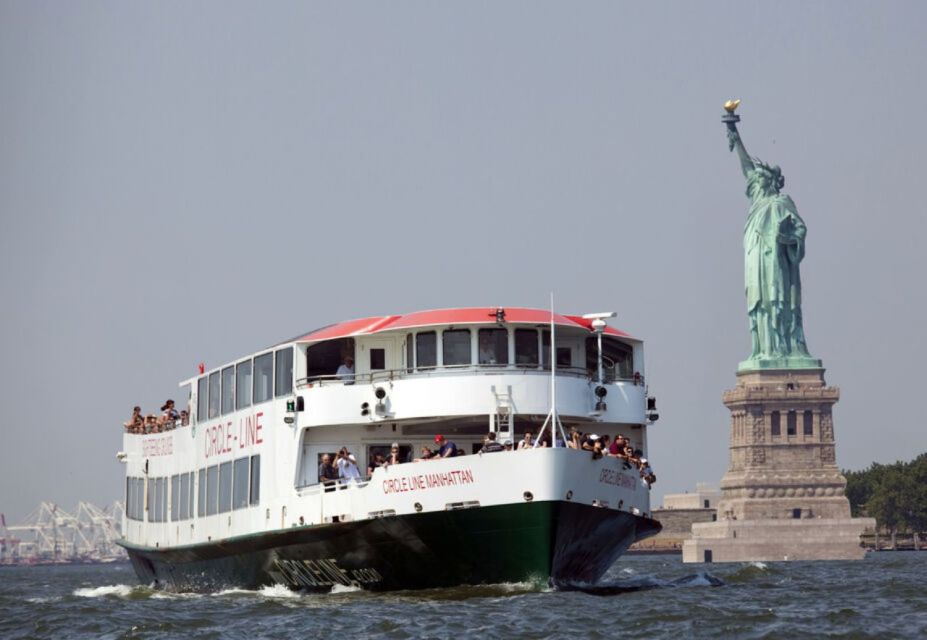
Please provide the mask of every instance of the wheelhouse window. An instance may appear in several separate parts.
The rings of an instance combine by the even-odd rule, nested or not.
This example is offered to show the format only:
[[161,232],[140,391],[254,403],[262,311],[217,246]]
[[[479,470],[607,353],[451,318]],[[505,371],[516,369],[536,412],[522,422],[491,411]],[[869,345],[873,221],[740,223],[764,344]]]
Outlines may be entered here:
[[291,395],[293,391],[293,349],[289,347],[275,351],[275,397]]
[[239,363],[236,367],[236,383],[237,391],[235,399],[237,409],[242,409],[250,406],[252,397],[252,360]]
[[437,352],[436,345],[436,331],[417,333],[415,337],[416,343],[416,368],[431,368],[435,367],[437,363],[436,356]]
[[406,336],[406,365],[408,373],[412,373],[414,369],[414,346],[413,337],[411,334]]
[[208,410],[208,377],[203,377],[198,380],[197,407],[197,422],[203,422],[207,418]]
[[[619,379],[633,379],[633,348],[629,345],[613,338],[603,337],[602,345],[603,355],[603,373],[606,380]],[[586,369],[596,375],[598,368],[598,362],[597,358],[598,344],[597,338],[590,337],[585,340],[586,360]]]
[[266,401],[272,399],[273,363],[273,352],[254,357],[253,401],[255,405]]
[[211,419],[220,415],[220,405],[221,389],[220,372],[217,371],[210,374],[209,377],[209,396],[208,417]]
[[462,365],[468,365],[472,363],[471,352],[470,331],[466,329],[459,330],[446,330],[442,333],[443,353],[443,362],[444,366]]
[[353,338],[345,338],[326,341],[311,345],[307,350],[307,378],[311,379],[318,378],[325,380],[337,379],[336,374],[340,366],[345,363],[347,356],[355,361],[355,342]]
[[235,381],[235,369],[233,365],[222,370],[221,375],[221,386],[222,390],[221,403],[221,410],[222,414],[232,413],[234,409]]
[[515,340],[515,364],[518,366],[537,367],[539,363],[539,340],[538,331],[534,329],[516,329],[514,338]]
[[478,340],[479,364],[484,365],[508,365],[508,333],[506,329],[496,328],[492,329],[480,329],[478,333]]
[[370,358],[370,371],[379,370],[386,370],[385,357],[385,349],[381,348],[371,348],[369,352]]

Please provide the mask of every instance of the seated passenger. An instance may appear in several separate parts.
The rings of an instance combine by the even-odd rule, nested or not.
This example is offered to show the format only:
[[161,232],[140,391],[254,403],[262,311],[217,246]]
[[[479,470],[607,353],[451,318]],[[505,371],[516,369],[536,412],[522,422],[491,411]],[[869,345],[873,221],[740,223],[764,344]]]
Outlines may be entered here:
[[354,384],[355,380],[354,360],[352,356],[348,355],[344,358],[343,364],[338,367],[335,376],[346,385]]
[[368,477],[371,477],[376,469],[380,467],[386,466],[386,459],[382,453],[376,453],[373,458],[368,465],[367,474]]
[[140,433],[141,428],[144,424],[144,419],[141,413],[140,406],[135,406],[133,409],[132,415],[128,421],[124,422],[124,425],[127,431],[131,433]]
[[524,449],[529,449],[533,447],[533,440],[531,431],[526,431],[522,440],[520,440],[517,447],[519,450]]
[[435,444],[439,446],[439,450],[436,454],[436,457],[444,458],[453,457],[458,454],[457,446],[451,441],[446,440],[443,435],[437,434],[434,439]]
[[326,486],[330,486],[334,485],[338,478],[338,470],[333,466],[330,454],[324,454],[322,457],[322,461],[319,467],[319,482]]
[[503,446],[496,441],[496,432],[490,432],[484,439],[484,443],[479,453],[488,453],[503,451]]
[[403,461],[400,456],[400,449],[398,443],[392,443],[390,448],[390,452],[385,461],[384,464],[385,465],[401,464]]

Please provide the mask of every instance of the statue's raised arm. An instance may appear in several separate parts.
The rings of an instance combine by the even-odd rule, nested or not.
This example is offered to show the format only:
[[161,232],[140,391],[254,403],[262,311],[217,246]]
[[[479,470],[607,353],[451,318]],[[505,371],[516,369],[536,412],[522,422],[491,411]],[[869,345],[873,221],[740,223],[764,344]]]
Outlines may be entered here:
[[749,171],[753,170],[755,166],[750,156],[746,151],[736,126],[736,124],[741,118],[734,113],[741,100],[729,100],[723,105],[727,113],[721,120],[727,125],[727,130],[729,146],[729,150],[736,150],[740,161],[743,174],[747,177]]

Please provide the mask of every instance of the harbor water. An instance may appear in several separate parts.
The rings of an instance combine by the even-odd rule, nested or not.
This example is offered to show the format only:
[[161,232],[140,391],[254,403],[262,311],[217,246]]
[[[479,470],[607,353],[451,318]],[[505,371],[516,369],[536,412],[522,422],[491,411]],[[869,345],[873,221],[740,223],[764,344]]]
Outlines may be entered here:
[[526,583],[375,594],[338,587],[328,594],[301,595],[276,586],[253,591],[230,588],[209,594],[165,593],[138,584],[129,564],[19,567],[0,567],[0,638],[385,638],[645,638],[785,638],[808,637],[870,638],[927,638],[927,552],[870,553],[864,561],[683,565],[678,555],[623,556],[597,586],[577,585],[562,590]]

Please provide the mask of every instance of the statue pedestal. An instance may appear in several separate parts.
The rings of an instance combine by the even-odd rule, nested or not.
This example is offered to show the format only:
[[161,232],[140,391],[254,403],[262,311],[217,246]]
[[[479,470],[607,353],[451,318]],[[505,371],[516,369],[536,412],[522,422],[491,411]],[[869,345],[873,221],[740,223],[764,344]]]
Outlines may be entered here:
[[727,562],[861,558],[865,554],[858,537],[867,528],[876,528],[872,518],[851,518],[849,502],[844,495],[846,483],[835,462],[835,444],[832,408],[839,398],[839,389],[825,385],[823,368],[803,369],[757,369],[738,372],[736,387],[724,393],[723,400],[731,412],[730,455],[729,469],[722,480],[717,522],[695,524],[692,528],[693,537],[683,544],[683,562]]

